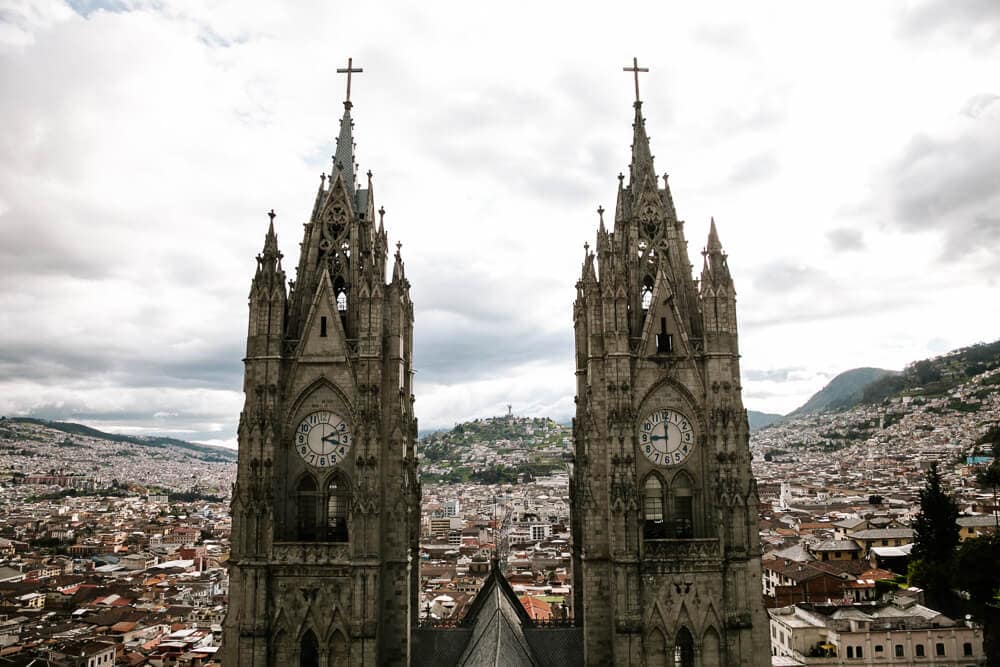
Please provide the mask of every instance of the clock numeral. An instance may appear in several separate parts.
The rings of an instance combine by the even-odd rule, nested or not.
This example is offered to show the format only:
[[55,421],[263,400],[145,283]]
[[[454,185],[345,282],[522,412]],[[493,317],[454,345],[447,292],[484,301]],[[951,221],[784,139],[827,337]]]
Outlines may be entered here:
[[309,451],[308,447],[304,445],[301,445],[298,449],[300,455],[305,456]]
[[315,453],[309,453],[306,457],[307,461],[311,464],[315,463],[317,457]]
[[320,456],[318,460],[318,465],[321,467],[325,467],[327,464],[327,457],[323,456]]
[[301,445],[305,443],[306,441],[306,436],[301,433],[297,435],[297,444]]
[[673,462],[675,463],[679,463],[682,459],[683,461],[683,457],[680,452],[674,452],[673,457]]
[[335,428],[341,432],[345,432],[347,427],[345,422],[341,421],[339,425]]
[[303,433],[308,433],[310,429],[310,425],[305,421],[302,421],[304,422],[300,424],[299,430]]
[[329,457],[330,463],[330,465],[333,465],[337,463],[337,459],[336,455],[332,455]]

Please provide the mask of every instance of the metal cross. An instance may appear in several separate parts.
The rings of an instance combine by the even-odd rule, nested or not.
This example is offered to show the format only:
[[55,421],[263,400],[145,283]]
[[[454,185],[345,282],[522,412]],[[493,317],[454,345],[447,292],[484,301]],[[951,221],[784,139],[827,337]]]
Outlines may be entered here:
[[347,73],[347,93],[345,102],[349,103],[350,101],[351,84],[352,74],[355,73],[359,73],[364,72],[362,68],[352,68],[353,59],[349,56],[347,67],[345,68],[337,68],[337,73]]
[[624,67],[622,71],[634,73],[636,102],[640,102],[639,91],[639,83],[638,74],[641,72],[649,72],[649,68],[640,68],[638,65],[636,56],[633,59],[633,67]]

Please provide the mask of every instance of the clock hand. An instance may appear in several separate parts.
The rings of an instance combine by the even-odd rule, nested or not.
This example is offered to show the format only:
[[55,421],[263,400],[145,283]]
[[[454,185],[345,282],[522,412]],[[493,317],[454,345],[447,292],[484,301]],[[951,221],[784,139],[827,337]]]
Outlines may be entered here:
[[663,436],[657,435],[653,434],[655,435],[651,435],[651,440],[668,440],[668,436]]
[[340,443],[340,441],[337,433],[332,433],[321,438],[321,441],[335,445]]

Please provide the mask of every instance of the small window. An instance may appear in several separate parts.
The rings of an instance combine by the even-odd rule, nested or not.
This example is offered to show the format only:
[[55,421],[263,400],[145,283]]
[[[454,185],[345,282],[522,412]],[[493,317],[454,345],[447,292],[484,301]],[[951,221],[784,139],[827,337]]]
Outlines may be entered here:
[[327,316],[321,316],[320,321],[320,337],[327,337]]
[[973,648],[971,643],[967,642],[963,644],[963,656],[973,656]]
[[338,311],[342,313],[346,312],[347,308],[347,298],[345,292],[339,292],[337,296],[337,305]]
[[848,659],[852,659],[854,658],[854,654],[853,647],[848,645],[847,650],[847,657]]
[[855,651],[857,659],[858,658],[859,659],[863,658],[863,647],[861,646],[857,646]]
[[673,349],[672,340],[672,334],[667,333],[666,318],[660,318],[660,331],[656,336],[657,353],[672,353]]
[[648,310],[651,304],[652,298],[652,291],[651,287],[646,287],[642,290],[641,301],[642,309],[644,312]]
[[883,645],[879,644],[875,645],[874,649],[876,653],[882,653],[884,649],[883,650]]
[[904,649],[903,645],[899,644],[895,644],[895,656],[898,657],[904,657]]
[[915,657],[925,657],[925,649],[923,644],[915,644]]
[[937,656],[945,656],[946,654],[945,647],[944,643],[936,643],[936,648],[935,646]]

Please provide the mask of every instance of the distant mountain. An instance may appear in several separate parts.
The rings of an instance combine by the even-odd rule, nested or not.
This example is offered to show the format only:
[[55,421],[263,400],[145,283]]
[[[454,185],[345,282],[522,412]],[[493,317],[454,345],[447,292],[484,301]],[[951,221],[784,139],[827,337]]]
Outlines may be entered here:
[[749,424],[751,430],[757,430],[770,425],[783,418],[783,415],[771,413],[766,413],[749,410],[747,411]]
[[846,371],[833,378],[825,387],[815,394],[804,404],[788,415],[795,416],[848,409],[861,402],[866,388],[872,383],[901,373],[884,369],[865,367]]
[[[973,377],[1000,367],[1000,340],[992,343],[982,343],[954,350],[938,356],[910,363],[902,372],[881,378],[871,383],[864,389],[861,402],[871,404],[878,403],[898,396],[931,397],[944,395]],[[991,382],[989,386],[996,384]]]
[[231,448],[189,442],[173,438],[157,436],[131,436],[108,433],[81,424],[62,422],[33,418],[9,418],[9,422],[34,423],[69,434],[93,437],[115,442],[129,443],[140,446],[154,448],[168,448],[172,447],[188,451],[199,458],[215,460],[221,459],[235,462],[237,458],[237,452]]

